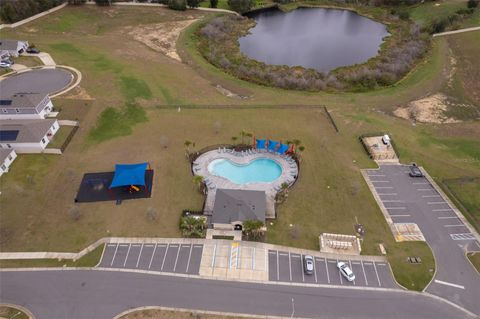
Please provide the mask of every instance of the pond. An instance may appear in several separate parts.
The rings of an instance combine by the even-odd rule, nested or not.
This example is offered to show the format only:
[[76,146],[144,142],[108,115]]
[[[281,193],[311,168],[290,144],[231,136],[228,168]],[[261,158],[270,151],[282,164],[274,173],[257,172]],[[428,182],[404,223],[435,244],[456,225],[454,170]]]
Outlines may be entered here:
[[256,26],[249,30],[250,34],[240,38],[240,51],[250,58],[268,64],[277,65],[300,66],[323,72],[327,72],[339,67],[362,63],[377,55],[384,38],[389,35],[385,25],[347,10],[316,8],[300,8],[286,13],[275,8],[270,10],[252,13],[247,16],[256,20]]

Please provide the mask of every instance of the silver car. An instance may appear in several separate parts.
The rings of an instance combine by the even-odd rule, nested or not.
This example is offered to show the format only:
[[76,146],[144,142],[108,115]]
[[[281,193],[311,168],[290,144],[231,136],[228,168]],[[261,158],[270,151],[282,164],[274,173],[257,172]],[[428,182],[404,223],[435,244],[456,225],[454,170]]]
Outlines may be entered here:
[[305,274],[309,275],[313,274],[314,268],[314,261],[313,257],[309,255],[305,255],[303,258],[304,270]]
[[343,262],[338,262],[337,265],[337,267],[342,275],[349,281],[351,282],[355,280],[355,276],[351,269]]

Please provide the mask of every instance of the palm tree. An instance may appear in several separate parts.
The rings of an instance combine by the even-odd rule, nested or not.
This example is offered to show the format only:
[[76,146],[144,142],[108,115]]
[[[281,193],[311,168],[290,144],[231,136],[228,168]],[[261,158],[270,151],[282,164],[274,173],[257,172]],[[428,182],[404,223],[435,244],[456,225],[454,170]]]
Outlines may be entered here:
[[244,130],[243,129],[240,133],[241,139],[241,144],[246,144],[244,143],[244,139],[247,135],[247,137],[252,137],[252,134]]
[[238,140],[238,137],[234,136],[232,137],[231,138],[231,139],[234,145],[235,145],[237,140]]
[[298,150],[301,152],[297,155],[299,159],[300,161],[301,159],[300,153],[302,153],[305,149],[306,148],[302,145],[298,147]]
[[246,136],[250,138],[249,140],[251,141],[251,139],[253,136],[253,134],[248,132],[247,131]]
[[198,238],[203,237],[205,236],[205,232],[206,226],[205,218],[202,217],[198,218],[191,216],[185,216],[187,217],[182,217],[180,221],[180,228],[184,237]]
[[301,145],[301,141],[298,139],[293,139],[292,143],[297,147],[300,145]]
[[189,149],[192,144],[192,142],[188,140],[185,140],[184,145],[186,149],[186,153],[189,154],[190,154],[190,149]]
[[204,192],[204,177],[199,175],[195,175],[193,178],[193,183],[197,186],[198,190],[202,193]]
[[250,240],[250,236],[255,240],[259,239],[263,234],[263,230],[262,229],[264,226],[263,222],[259,220],[247,220],[243,222],[243,230],[248,240],[249,238]]

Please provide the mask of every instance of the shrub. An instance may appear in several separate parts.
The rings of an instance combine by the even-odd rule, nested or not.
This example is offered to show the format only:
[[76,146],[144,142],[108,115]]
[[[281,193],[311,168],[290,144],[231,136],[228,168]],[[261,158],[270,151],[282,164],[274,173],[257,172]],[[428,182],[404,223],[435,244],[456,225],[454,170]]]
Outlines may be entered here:
[[184,11],[187,9],[187,5],[186,0],[169,0],[168,5],[169,8],[175,10]]
[[478,6],[479,2],[479,0],[468,0],[467,5],[468,8],[476,8]]
[[199,0],[185,0],[187,1],[187,5],[192,8],[194,8],[198,7],[200,2],[202,1]]
[[228,0],[228,6],[233,10],[237,12],[242,13],[249,11],[255,4],[255,0]]
[[112,2],[112,0],[95,0],[95,3],[100,6],[110,6]]
[[81,5],[86,3],[86,0],[68,0],[68,4],[73,5]]
[[218,4],[218,0],[210,0],[210,7],[213,8],[217,8]]

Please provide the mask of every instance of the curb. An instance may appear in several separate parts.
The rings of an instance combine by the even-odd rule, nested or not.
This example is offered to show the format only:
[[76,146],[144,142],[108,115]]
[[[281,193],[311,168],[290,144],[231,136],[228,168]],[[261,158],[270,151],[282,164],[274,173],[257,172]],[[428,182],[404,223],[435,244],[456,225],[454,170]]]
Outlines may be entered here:
[[0,303],[0,306],[4,306],[12,308],[19,310],[23,312],[27,315],[29,319],[36,319],[36,318],[31,311],[30,311],[26,308],[22,306],[14,304],[6,303]]

